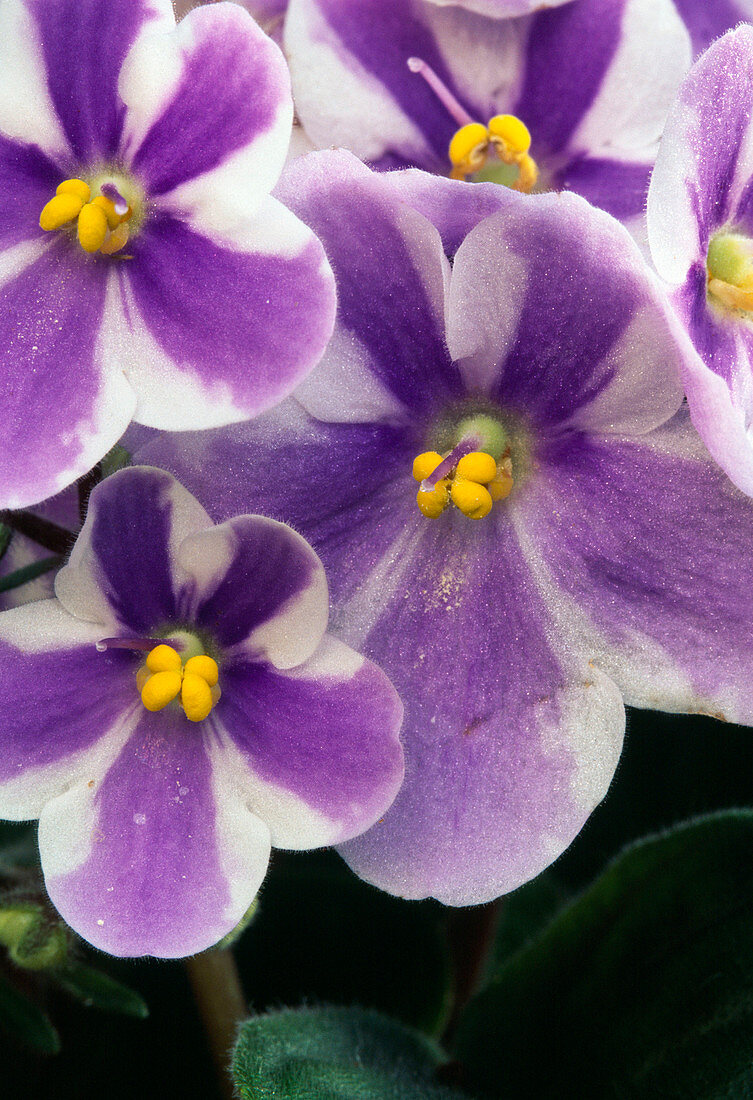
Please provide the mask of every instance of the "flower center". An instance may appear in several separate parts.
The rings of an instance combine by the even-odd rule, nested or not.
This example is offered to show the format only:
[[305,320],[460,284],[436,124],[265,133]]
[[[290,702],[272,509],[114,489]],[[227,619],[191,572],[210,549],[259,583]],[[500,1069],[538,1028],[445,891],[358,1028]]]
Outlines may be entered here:
[[136,682],[144,707],[150,711],[159,711],[178,698],[188,719],[195,722],[201,721],[207,717],[220,698],[218,664],[210,657],[202,653],[182,657],[173,647],[165,643],[160,643],[149,652],[144,665],[139,668],[136,677]]
[[538,166],[530,155],[531,135],[524,123],[514,115],[497,115],[491,118],[486,125],[473,119],[430,66],[420,58],[412,57],[408,60],[408,68],[422,76],[459,126],[450,143],[448,153],[451,165],[450,178],[461,180],[484,178],[526,193],[532,192],[538,178]]
[[134,212],[141,206],[139,194],[129,180],[111,173],[101,173],[88,182],[78,178],[64,180],[57,188],[55,196],[46,203],[40,214],[40,227],[46,231],[76,228],[76,235],[81,248],[88,253],[98,252],[109,255],[119,252],[126,244],[134,228]]
[[707,256],[707,294],[714,304],[736,312],[753,315],[753,240],[742,235],[733,233],[721,233],[710,240]]
[[493,504],[508,497],[513,487],[512,458],[505,431],[499,423],[489,416],[481,415],[461,421],[458,427],[459,441],[445,456],[435,451],[424,452],[413,459],[413,476],[420,484],[416,499],[419,510],[428,518],[438,518],[451,503],[470,519],[482,519],[491,512]]

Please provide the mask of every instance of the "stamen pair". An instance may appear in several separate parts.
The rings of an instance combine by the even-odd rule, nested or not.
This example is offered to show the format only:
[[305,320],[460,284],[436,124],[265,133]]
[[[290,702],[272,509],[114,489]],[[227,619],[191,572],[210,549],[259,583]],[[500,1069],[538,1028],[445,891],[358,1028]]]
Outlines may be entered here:
[[46,231],[59,230],[75,220],[77,224],[77,237],[82,249],[88,253],[101,252],[109,256],[121,250],[128,241],[128,222],[133,211],[113,186],[113,197],[101,192],[92,199],[91,189],[85,181],[75,178],[63,181],[56,189],[56,194],[44,207],[40,216],[40,227]]
[[[451,501],[466,517],[479,520],[489,514],[494,502],[505,499],[511,491],[513,485],[511,457],[508,451],[497,461],[486,452],[474,451],[464,455],[450,472],[430,487],[420,488],[417,494],[417,503],[420,511],[428,518],[438,518]],[[420,483],[426,481],[444,460],[443,456],[430,450],[417,456],[413,464],[413,477]]]
[[148,653],[145,664],[138,671],[136,680],[143,704],[148,711],[159,711],[180,696],[180,702],[188,719],[197,722],[206,718],[222,694],[218,685],[219,672],[217,664],[212,658],[203,654],[190,657],[184,665],[178,651],[166,644],[160,644]]

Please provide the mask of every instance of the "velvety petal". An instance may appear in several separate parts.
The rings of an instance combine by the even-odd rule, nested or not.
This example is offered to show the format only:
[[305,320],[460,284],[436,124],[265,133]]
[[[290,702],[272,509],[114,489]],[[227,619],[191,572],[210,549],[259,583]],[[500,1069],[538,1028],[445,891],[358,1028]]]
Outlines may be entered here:
[[185,538],[209,527],[212,522],[197,501],[165,471],[144,467],[132,467],[121,470],[102,481],[91,494],[86,521],[66,564],[56,579],[56,593],[62,604],[75,617],[103,625],[99,636],[113,634],[144,636],[154,629],[184,620],[194,593],[178,561],[178,549]]
[[102,636],[99,628],[71,617],[56,600],[48,599],[0,614],[0,816],[15,820],[36,818],[49,799],[62,793],[73,782],[101,775],[115,745],[127,735],[137,699],[133,655],[120,652],[97,653],[95,642]]
[[430,221],[440,234],[446,253],[453,257],[468,232],[484,218],[523,200],[517,192],[490,182],[471,183],[453,180],[417,169],[406,169],[389,173],[385,178],[398,197]]
[[82,780],[46,806],[39,820],[39,848],[49,896],[65,919],[85,940],[115,955],[175,957],[196,953],[214,944],[240,921],[263,879],[269,856],[269,833],[263,823],[248,810],[219,761],[210,758],[210,733],[191,723],[176,709],[153,714],[141,708],[137,727],[102,780],[91,785]]
[[371,420],[405,415],[406,410],[426,410],[461,393],[460,373],[447,354],[444,333],[445,289],[450,270],[437,231],[428,221],[398,200],[382,182],[382,177],[369,171],[352,155],[343,151],[312,154],[290,165],[277,193],[317,234],[325,248],[338,285],[338,312],[334,339],[317,370],[295,395],[314,415],[327,420]]
[[534,568],[540,569],[546,597],[560,620],[581,633],[584,653],[617,682],[629,704],[665,710],[698,711],[749,724],[753,721],[753,503],[736,490],[709,459],[684,410],[669,424],[637,441],[572,438],[549,456],[546,475],[525,503],[520,523]]
[[[541,0],[430,0],[441,6],[456,6],[485,15],[496,18],[520,16],[536,10],[542,7]],[[563,3],[571,2],[571,0],[547,0],[546,7],[556,7]]]
[[280,401],[316,365],[331,333],[335,307],[333,279],[321,246],[312,233],[274,199],[268,198],[255,216],[239,221],[235,246],[228,247],[168,215],[154,213],[133,244],[133,261],[126,270],[118,269],[119,284],[112,285],[106,334],[109,353],[120,361],[138,395],[137,418],[142,423],[171,430],[210,427],[247,418]]
[[489,900],[535,876],[567,846],[606,791],[618,758],[624,725],[623,705],[613,683],[581,661],[573,661],[536,592],[506,516],[476,525],[456,513],[440,524],[428,524],[410,551],[402,547],[401,566],[379,582],[378,570],[362,580],[362,589],[343,610],[341,622],[347,639],[353,642],[369,629],[364,649],[386,670],[405,703],[406,779],[391,809],[375,827],[339,850],[359,875],[393,893],[412,898],[433,896],[448,904],[475,904]]
[[566,149],[598,155],[618,150],[641,149],[658,141],[669,108],[691,60],[689,37],[671,0],[579,0],[553,11],[544,11],[531,18],[525,64],[525,79],[513,113],[524,119],[533,136],[532,154],[547,157]]
[[135,403],[133,393],[121,372],[111,370],[98,345],[105,291],[104,268],[69,249],[67,241],[33,240],[0,252],[0,346],[3,350],[0,366],[0,409],[4,426],[0,442],[0,507],[19,508],[51,496],[89,470],[118,440],[130,419]]
[[36,25],[50,97],[74,157],[78,162],[90,165],[114,157],[118,151],[122,132],[124,108],[118,93],[118,76],[126,54],[140,33],[146,30],[163,30],[174,22],[170,0],[24,0]]
[[667,120],[649,190],[647,213],[651,252],[658,271],[669,283],[682,284],[694,262],[705,263],[710,236],[725,224],[753,233],[753,210],[748,183],[753,175],[753,130],[749,108],[749,92],[753,76],[753,27],[743,26],[714,43],[692,69]]
[[238,5],[225,3],[197,8],[181,21],[173,35],[143,37],[125,61],[119,92],[127,104],[126,141],[132,166],[151,195],[166,196],[173,210],[190,211],[215,204],[242,203],[250,214],[274,184],[285,160],[292,122],[292,104],[287,67],[279,49]]
[[[418,424],[409,427],[389,424],[324,423],[308,415],[293,398],[250,423],[203,433],[162,433],[136,451],[135,459],[169,469],[204,500],[218,522],[241,512],[257,512],[288,523],[325,551],[324,565],[333,602],[357,588],[362,577],[387,556],[396,537],[404,533],[410,541],[421,518],[415,507],[416,486],[411,474],[413,457],[426,447]],[[392,559],[400,561],[397,550]]]
[[623,222],[644,212],[652,165],[652,161],[638,162],[607,157],[582,157],[572,161],[563,169],[559,177],[563,188],[574,191],[596,206]]
[[608,432],[642,432],[660,424],[674,413],[683,399],[678,377],[685,352],[676,342],[679,326],[627,232],[614,220],[575,195],[536,196],[485,220],[470,233],[456,254],[450,293],[448,341],[453,356],[464,359],[463,368],[470,390],[485,392],[538,427],[557,424]]
[[42,37],[31,6],[26,0],[4,0],[2,11],[3,33],[0,39],[0,70],[4,77],[0,85],[0,132],[5,137],[14,138],[39,147],[45,154],[66,159],[70,154],[67,140],[51,97],[47,77]]
[[206,629],[221,648],[226,659],[237,659],[242,655],[270,662],[278,668],[289,668],[307,659],[319,645],[327,625],[329,606],[326,578],[320,561],[307,542],[291,528],[262,516],[241,516],[184,539],[179,550],[180,565],[194,579],[197,590],[194,620],[199,627]]
[[732,28],[742,20],[753,20],[753,0],[715,0],[711,3],[707,0],[675,0],[675,4],[687,27],[691,36],[694,53],[697,57],[710,45],[713,40]]
[[61,180],[60,168],[35,145],[15,141],[0,135],[0,249],[6,249],[27,240],[42,238],[42,232],[39,226],[39,215]]
[[296,108],[307,132],[317,146],[342,145],[368,161],[377,161],[388,153],[401,165],[414,164],[446,175],[448,168],[448,144],[458,125],[423,80],[407,68],[408,57],[418,56],[430,65],[471,114],[480,114],[484,121],[495,112],[494,104],[509,101],[517,81],[521,58],[519,27],[508,21],[492,21],[458,8],[444,8],[418,0],[363,0],[356,6],[346,0],[291,0],[285,24],[285,47],[291,68]]
[[388,809],[401,783],[404,762],[397,734],[402,720],[402,706],[391,684],[377,667],[327,635],[318,649],[306,663],[284,673],[262,664],[238,664],[223,671],[223,695],[215,717],[227,737],[224,750],[242,781],[250,806],[269,826],[274,846],[286,848],[310,848],[342,841],[366,830]]

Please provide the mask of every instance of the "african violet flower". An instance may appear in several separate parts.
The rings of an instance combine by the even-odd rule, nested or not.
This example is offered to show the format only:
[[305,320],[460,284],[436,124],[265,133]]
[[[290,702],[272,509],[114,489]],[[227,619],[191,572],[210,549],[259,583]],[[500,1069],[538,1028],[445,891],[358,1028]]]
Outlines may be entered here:
[[[753,644],[753,507],[711,463],[680,406],[676,322],[625,229],[572,194],[526,197],[498,188],[505,205],[472,228],[449,266],[436,227],[396,197],[396,174],[373,174],[348,154],[316,153],[289,167],[284,194],[321,237],[337,275],[340,318],[325,359],[292,398],[250,424],[204,433],[158,436],[140,454],[204,489],[216,518],[250,507],[290,522],[315,545],[328,571],[338,632],[385,667],[405,703],[406,782],[384,820],[340,850],[360,875],[394,893],[461,904],[485,901],[535,875],[568,845],[608,786],[620,752],[626,703],[657,708],[722,712],[734,720],[753,721],[750,656]],[[427,176],[421,202],[438,216],[449,189],[473,197],[480,189]],[[422,492],[419,479],[444,455],[439,492]],[[440,194],[432,204],[424,201],[434,184]]]
[[500,20],[422,0],[291,0],[285,25],[285,46],[291,68],[297,112],[311,140],[319,147],[344,146],[380,169],[411,164],[441,174],[511,183],[522,190],[573,190],[624,220],[643,216],[649,173],[668,108],[691,59],[688,35],[670,0],[579,0],[520,19]]
[[334,303],[331,276],[317,240],[297,219],[269,195],[285,159],[292,117],[288,72],[280,52],[239,6],[222,3],[195,10],[176,28],[169,0],[6,0],[0,7],[0,180],[5,189],[0,224],[3,335],[0,344],[0,471],[0,507],[18,507],[48,497],[91,467],[121,435],[132,416],[143,423],[169,429],[213,426],[249,417],[284,397],[315,363],[331,330]]
[[673,0],[690,33],[694,54],[698,55],[706,49],[712,41],[742,21],[753,19],[753,0]]
[[391,803],[402,777],[402,754],[397,738],[402,706],[383,672],[325,632],[328,615],[327,587],[321,563],[308,544],[288,527],[258,516],[239,516],[215,528],[198,502],[165,472],[143,467],[122,470],[95,488],[84,528],[56,582],[57,597],[0,614],[0,815],[16,820],[39,816],[39,849],[50,898],[71,926],[94,945],[118,955],[182,956],[209,947],[239,922],[263,879],[271,845],[307,849],[340,841],[368,828]]
[[674,287],[673,301],[699,354],[687,362],[684,381],[693,421],[712,454],[741,489],[753,496],[753,176],[750,90],[753,79],[753,27],[743,26],[715,42],[690,71],[668,120],[648,196],[648,227],[651,252],[658,271]]

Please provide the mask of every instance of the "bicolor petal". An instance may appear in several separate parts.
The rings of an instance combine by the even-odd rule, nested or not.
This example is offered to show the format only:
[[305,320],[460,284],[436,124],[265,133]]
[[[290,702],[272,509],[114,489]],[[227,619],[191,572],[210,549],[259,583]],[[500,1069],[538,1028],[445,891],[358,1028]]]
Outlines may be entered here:
[[142,709],[135,729],[100,782],[79,781],[45,807],[40,818],[39,842],[48,893],[63,917],[92,944],[115,955],[173,957],[196,953],[212,945],[241,921],[266,873],[270,846],[268,829],[243,803],[221,766],[214,766],[205,740],[182,714],[150,714]]
[[689,31],[695,57],[699,56],[714,40],[744,20],[753,21],[753,0],[714,0],[713,4],[704,0],[675,0],[675,4]]
[[285,673],[262,665],[236,664],[225,673],[225,698],[217,710],[217,720],[226,739],[223,747],[227,758],[234,759],[249,791],[248,803],[268,825],[275,847],[300,849],[340,842],[368,829],[393,802],[403,777],[403,754],[397,735],[402,721],[402,705],[390,682],[376,666],[328,635],[309,660]]

